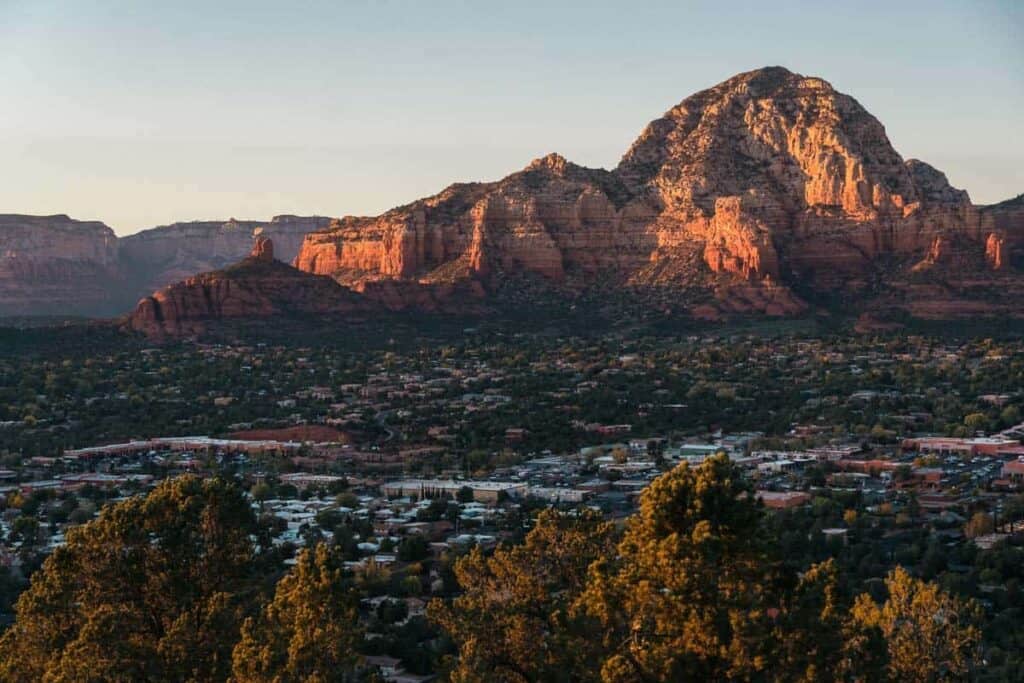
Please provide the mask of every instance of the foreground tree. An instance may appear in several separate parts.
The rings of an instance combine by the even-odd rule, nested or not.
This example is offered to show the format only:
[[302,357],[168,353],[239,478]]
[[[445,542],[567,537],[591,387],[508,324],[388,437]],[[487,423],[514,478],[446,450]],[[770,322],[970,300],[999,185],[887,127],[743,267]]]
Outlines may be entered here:
[[597,680],[594,661],[599,653],[600,641],[586,616],[572,613],[571,607],[584,588],[589,564],[613,550],[612,527],[590,511],[577,516],[546,511],[540,514],[522,546],[498,550],[488,558],[477,548],[456,563],[455,574],[464,592],[449,605],[437,599],[430,604],[429,615],[459,646],[459,658],[450,680],[463,682],[578,681]]
[[[766,678],[777,681],[811,683],[821,681],[875,681],[884,679],[884,662],[873,647],[862,647],[852,651],[850,645],[849,613],[840,597],[838,569],[834,560],[830,559],[822,563],[813,565],[798,578],[794,587],[786,589],[774,620],[774,638],[779,647],[769,667]],[[870,641],[851,641],[865,644]]]
[[872,644],[883,649],[889,680],[913,683],[929,683],[940,681],[969,679],[979,655],[981,632],[978,625],[982,616],[979,607],[971,601],[965,601],[945,593],[934,584],[915,579],[898,567],[888,574],[885,584],[888,592],[888,599],[881,606],[866,594],[859,595],[852,611],[851,643],[863,642],[859,655],[871,657]]
[[233,680],[241,682],[283,682],[324,683],[356,680],[360,658],[357,651],[361,636],[358,626],[358,595],[342,579],[342,560],[337,552],[320,543],[315,549],[307,549],[298,556],[296,566],[279,581],[273,599],[256,619],[248,618],[242,628],[242,638],[234,649]]
[[604,681],[740,680],[762,675],[774,661],[773,617],[780,600],[774,595],[775,571],[766,551],[761,508],[735,466],[725,456],[715,456],[694,469],[682,464],[654,481],[643,494],[639,511],[629,522],[615,558],[601,558],[591,567],[589,584],[579,603],[581,609],[599,620],[603,628],[604,656],[600,672]]
[[153,681],[224,680],[230,672],[231,654],[244,613],[251,605],[254,550],[250,536],[256,532],[256,520],[246,499],[235,485],[221,479],[203,480],[189,476],[167,481],[148,494],[106,508],[97,520],[69,530],[66,545],[55,550],[33,576],[29,589],[17,600],[16,621],[0,641],[0,681],[108,681],[148,680]]

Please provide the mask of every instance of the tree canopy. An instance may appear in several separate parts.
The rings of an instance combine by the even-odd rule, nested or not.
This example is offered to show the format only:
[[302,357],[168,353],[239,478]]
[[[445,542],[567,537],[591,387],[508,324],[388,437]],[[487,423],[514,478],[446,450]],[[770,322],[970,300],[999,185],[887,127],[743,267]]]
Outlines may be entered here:
[[765,514],[737,467],[724,456],[714,456],[695,469],[682,464],[655,480],[642,494],[639,512],[628,520],[618,542],[611,526],[597,520],[545,512],[522,546],[498,550],[489,558],[478,550],[456,563],[456,579],[464,592],[449,604],[434,601],[430,614],[457,644],[459,657],[451,674],[454,681],[670,681],[701,680],[781,681],[886,680],[924,682],[965,678],[978,656],[977,608],[897,569],[886,582],[889,598],[880,605],[866,594],[845,599],[839,567],[831,560],[799,570],[782,559]]
[[465,592],[448,605],[438,600],[430,605],[430,614],[457,643],[459,657],[451,677],[455,681],[595,681],[597,672],[593,667],[598,635],[581,615],[574,614],[571,606],[584,589],[589,564],[612,551],[612,526],[589,512],[577,516],[549,511],[542,512],[522,545],[500,549],[488,558],[477,548],[456,563],[455,575]]
[[342,579],[342,563],[339,552],[323,544],[300,552],[294,568],[279,581],[273,598],[256,618],[247,619],[242,628],[241,639],[233,650],[233,681],[276,683],[286,681],[301,681],[305,683],[341,683],[355,679],[361,658],[356,651],[361,639],[358,623],[358,597],[351,585]]
[[582,610],[598,619],[603,627],[606,656],[602,665],[602,678],[607,681],[660,680],[717,680],[748,677],[770,665],[772,623],[768,612],[779,604],[774,592],[775,568],[767,554],[759,504],[736,468],[723,456],[715,456],[696,469],[682,464],[654,481],[642,496],[639,512],[630,520],[614,557],[601,558],[591,567],[588,584],[580,603]]
[[203,480],[189,476],[166,481],[149,493],[106,508],[97,520],[68,531],[67,544],[52,552],[16,604],[16,621],[0,641],[0,678],[6,680],[86,681],[91,680],[224,680],[230,671],[231,649],[252,594],[256,521],[247,501],[236,486],[222,479]]

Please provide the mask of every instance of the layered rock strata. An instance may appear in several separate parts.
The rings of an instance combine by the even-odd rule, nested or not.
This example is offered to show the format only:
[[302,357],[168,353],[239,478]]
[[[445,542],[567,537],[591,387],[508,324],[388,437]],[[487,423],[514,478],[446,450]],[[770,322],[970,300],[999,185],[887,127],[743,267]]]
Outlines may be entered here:
[[[743,308],[736,301],[750,301],[750,311],[790,313],[802,307],[799,295],[787,293],[785,306],[763,304],[780,301],[780,290],[795,289],[805,298],[864,289],[876,280],[879,267],[907,270],[948,257],[951,247],[986,256],[989,269],[1005,268],[1008,248],[1024,239],[1024,231],[1012,206],[990,211],[973,206],[964,191],[951,187],[943,174],[922,161],[903,159],[892,147],[881,124],[858,103],[823,80],[772,67],[742,74],[686,99],[647,126],[613,171],[583,168],[552,154],[497,182],[461,184],[373,218],[348,217],[306,237],[294,265],[352,286],[379,281],[435,281],[440,277],[489,279],[494,273],[529,272],[564,286],[613,278],[633,286],[679,286],[700,283],[722,301],[722,311]],[[679,255],[697,251],[700,261],[673,264]],[[730,293],[765,288],[764,296],[735,296]]]
[[65,215],[35,216],[0,214],[0,316],[61,315],[91,312],[111,314],[124,307],[126,301],[118,294],[124,287],[124,280],[119,267],[117,238],[109,227],[97,221],[76,221]]

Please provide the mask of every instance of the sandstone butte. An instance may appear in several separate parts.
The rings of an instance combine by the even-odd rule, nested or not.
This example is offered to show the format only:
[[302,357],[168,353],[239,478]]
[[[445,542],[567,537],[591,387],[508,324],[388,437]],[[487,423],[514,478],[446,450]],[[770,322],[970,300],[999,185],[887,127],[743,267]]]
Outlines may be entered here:
[[426,288],[413,283],[393,283],[360,293],[338,284],[333,278],[303,272],[275,258],[275,244],[269,237],[256,236],[249,257],[227,268],[200,274],[166,287],[142,299],[131,313],[122,319],[122,327],[156,339],[201,335],[210,322],[230,319],[263,318],[281,315],[332,315],[369,313],[383,309],[400,310],[411,306],[424,311],[454,312],[445,306],[448,301],[464,301],[482,296],[482,292],[472,287],[462,288],[458,285]]
[[255,239],[250,256],[226,269],[200,274],[164,288],[141,300],[124,322],[127,328],[155,338],[201,334],[209,321],[230,318],[267,317],[286,312],[315,314],[350,313],[361,309],[359,297],[329,278],[301,272],[275,258],[273,240],[260,236]]

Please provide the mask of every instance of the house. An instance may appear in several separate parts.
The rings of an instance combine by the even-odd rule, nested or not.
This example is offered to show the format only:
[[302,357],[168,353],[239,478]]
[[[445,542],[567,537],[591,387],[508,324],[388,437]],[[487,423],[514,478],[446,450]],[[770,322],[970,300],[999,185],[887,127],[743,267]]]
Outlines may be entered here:
[[1018,458],[1017,460],[1007,462],[1002,466],[1001,477],[1008,480],[1014,485],[1019,486],[1024,483],[1024,458]]
[[366,664],[372,668],[376,668],[384,679],[389,681],[398,673],[402,670],[401,660],[396,658],[382,655],[370,656],[366,657]]

